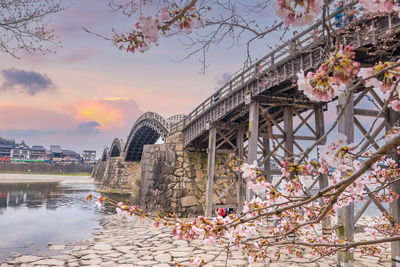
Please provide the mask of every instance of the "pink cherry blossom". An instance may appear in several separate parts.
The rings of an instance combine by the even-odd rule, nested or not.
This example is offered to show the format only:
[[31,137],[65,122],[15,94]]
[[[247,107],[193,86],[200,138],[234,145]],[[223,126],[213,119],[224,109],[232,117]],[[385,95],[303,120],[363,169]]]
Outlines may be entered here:
[[283,20],[285,24],[289,25],[291,24],[297,26],[302,26],[314,23],[313,22],[315,17],[317,17],[320,12],[321,0],[303,0],[299,1],[293,0],[278,0],[277,15]]
[[242,177],[245,179],[252,179],[257,177],[257,169],[258,171],[257,163],[255,160],[252,165],[245,163],[242,165],[241,165],[239,169],[242,173]]
[[382,12],[391,13],[394,11],[399,12],[400,8],[393,0],[360,0],[359,2],[362,7],[371,12]]
[[164,7],[160,9],[160,17],[161,21],[166,22],[170,20],[171,18],[171,14],[167,7]]

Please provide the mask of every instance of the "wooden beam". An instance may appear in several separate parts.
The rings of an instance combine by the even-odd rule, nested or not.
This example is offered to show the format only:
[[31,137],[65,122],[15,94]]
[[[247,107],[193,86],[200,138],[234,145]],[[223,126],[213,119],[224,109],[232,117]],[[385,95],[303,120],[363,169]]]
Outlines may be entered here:
[[[396,267],[400,266],[400,241],[396,241],[391,243],[391,252],[392,266]],[[395,125],[397,125],[400,118],[400,113],[395,111],[389,108],[386,115],[386,130],[388,130]],[[391,202],[389,207],[390,209],[390,214],[394,217],[395,222],[400,223],[400,197],[399,199],[395,199]],[[400,194],[400,182],[396,182],[391,185],[392,192],[396,194]],[[396,162],[398,165],[400,162],[400,158],[398,154],[394,152],[391,156]]]
[[[248,163],[251,164],[255,161],[257,160],[258,141],[259,123],[259,105],[258,101],[254,101],[250,104],[249,111],[249,119],[248,140]],[[247,186],[246,188],[246,199],[250,201],[254,194]]]
[[214,181],[215,171],[216,139],[216,128],[212,126],[209,130],[209,136],[208,157],[208,165],[207,169],[208,177],[206,191],[206,207],[205,216],[210,218],[213,214],[213,203]]
[[[245,194],[245,185],[243,181],[243,178],[240,172],[238,173],[237,188],[237,205],[238,205],[237,209],[237,213],[240,214],[242,211],[244,206]],[[237,156],[243,163],[244,159],[244,131],[243,129],[239,129],[237,133]]]
[[[349,95],[348,91],[346,89],[339,97],[338,102],[339,108],[339,112],[343,109],[346,102],[349,97],[350,97],[349,103],[347,105],[342,116],[339,119],[338,132],[346,135],[347,139],[347,143],[349,144],[354,142],[354,99],[353,95]],[[339,237],[342,239],[346,239],[350,241],[354,240],[354,202],[349,205],[338,209],[338,223],[337,221]],[[338,252],[338,266],[343,267],[350,267],[354,266],[354,252],[350,251],[343,252]]]
[[[315,124],[316,138],[319,139],[324,136],[325,132],[325,124],[324,119],[323,106],[320,106],[314,110],[315,118]],[[321,225],[323,235],[328,235],[332,234],[332,228],[330,219],[328,216],[322,220]],[[329,179],[327,174],[320,174],[319,179],[319,189],[321,190],[329,186]],[[320,142],[321,145],[325,144],[326,140],[327,139],[325,139]],[[323,199],[321,199],[321,207],[324,204]],[[319,157],[319,152],[318,154],[318,159]]]
[[236,153],[236,150],[230,149],[218,149],[217,148],[216,153],[227,154],[231,154]]
[[[354,115],[364,116],[377,117],[379,115],[379,111],[375,110],[369,110],[365,109],[355,108],[354,111]],[[382,114],[378,117],[384,117],[384,114]]]
[[284,101],[285,105],[287,105],[299,108],[304,108],[309,109],[314,108],[319,104],[306,100],[298,100],[300,99],[293,96],[286,96],[288,97],[282,96],[277,96],[271,95],[273,96],[263,95],[259,95],[254,98],[261,102],[262,103],[270,106],[273,105],[280,106],[282,105],[282,101]]
[[228,122],[218,121],[214,123],[216,128],[219,129],[228,130],[235,129],[239,129],[240,127],[240,123]]
[[293,155],[294,140],[293,131],[293,111],[292,107],[286,106],[284,108],[284,125],[285,145],[284,143],[285,152],[284,150],[285,157],[292,157]]
[[[301,140],[312,141],[319,140],[314,136],[308,136],[298,135],[294,135],[293,138],[295,140]],[[273,134],[273,136],[271,136],[271,138],[273,137],[277,139],[283,139],[284,137],[284,135],[282,134]],[[267,133],[260,133],[259,136],[265,138],[266,138],[270,137]]]

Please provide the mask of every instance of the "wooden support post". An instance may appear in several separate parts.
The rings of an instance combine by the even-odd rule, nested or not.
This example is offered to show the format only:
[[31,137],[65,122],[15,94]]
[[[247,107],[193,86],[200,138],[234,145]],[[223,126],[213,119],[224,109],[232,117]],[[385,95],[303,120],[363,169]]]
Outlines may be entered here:
[[264,137],[263,140],[263,155],[265,158],[264,167],[265,177],[267,180],[267,181],[271,183],[272,182],[271,169],[271,158],[270,156],[266,156],[270,154],[270,138],[266,137]]
[[216,148],[216,128],[215,126],[211,126],[209,130],[209,135],[208,156],[208,165],[207,169],[208,177],[206,191],[206,207],[205,216],[210,218],[213,214],[213,198],[214,188],[215,170]]
[[[392,267],[400,267],[400,241],[396,241],[391,243],[391,257]],[[400,119],[400,113],[393,110],[389,109],[387,113],[386,122],[386,130],[388,130],[394,125],[399,125],[395,123]],[[393,217],[396,222],[400,224],[400,198],[390,203],[390,213]],[[400,194],[400,182],[397,182],[393,184],[392,183],[391,188],[394,193]],[[392,158],[399,164],[400,162],[400,156],[396,153],[394,153],[389,156]]]
[[[257,161],[258,142],[259,120],[259,105],[258,101],[253,101],[250,103],[249,112],[249,119],[248,140],[248,163],[252,165],[254,161]],[[246,199],[250,201],[253,196],[253,193],[246,185]]]
[[[349,241],[353,241],[354,229],[354,202],[348,206],[338,209],[338,217],[337,228],[340,238],[345,239]],[[346,135],[347,139],[347,143],[354,143],[354,98],[352,94],[351,97],[342,117],[339,120],[338,128],[338,132]],[[347,251],[345,252],[338,252],[338,266],[343,267],[350,267],[354,266],[354,251]],[[349,96],[349,94],[347,90],[339,96],[338,102],[340,111],[343,108]]]
[[284,151],[285,158],[292,157],[293,157],[294,138],[293,129],[293,108],[288,106],[284,107],[284,128],[285,134],[284,132],[285,138],[285,143],[284,147],[285,149],[285,153]]
[[[319,139],[325,134],[323,107],[321,106],[317,108],[316,107],[315,112],[316,138]],[[331,218],[327,217],[326,218],[322,220],[322,231],[323,235],[331,235],[332,233],[332,229],[330,219]],[[320,174],[319,179],[319,189],[321,190],[327,187],[328,187],[329,183],[328,176],[327,174]],[[323,146],[326,142],[326,138],[319,143]],[[321,205],[323,205],[323,201],[321,198]],[[318,153],[318,157],[319,159],[319,155]]]
[[[239,214],[242,212],[244,204],[245,192],[245,187],[241,173],[238,173],[237,188],[237,202],[238,207],[237,212]],[[239,164],[243,163],[244,157],[244,133],[243,129],[239,129],[237,133],[237,154],[238,158],[242,161]]]

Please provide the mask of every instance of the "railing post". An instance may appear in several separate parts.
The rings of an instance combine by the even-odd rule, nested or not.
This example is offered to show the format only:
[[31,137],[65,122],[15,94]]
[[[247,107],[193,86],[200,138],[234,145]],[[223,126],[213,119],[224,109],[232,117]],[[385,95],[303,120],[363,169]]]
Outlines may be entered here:
[[[391,243],[391,257],[392,267],[400,267],[400,241],[396,241]],[[398,126],[397,123],[400,118],[400,113],[397,112],[391,109],[389,109],[387,113],[386,120],[386,130],[388,130],[394,126],[394,125]],[[390,213],[393,217],[396,223],[400,223],[400,199],[394,199],[392,203],[390,203]],[[393,193],[400,194],[400,182],[397,182],[393,184],[391,186]],[[389,156],[395,160],[398,165],[400,163],[400,159],[398,153],[393,153]]]
[[206,208],[205,215],[206,217],[210,217],[212,216],[213,208],[213,197],[214,189],[215,169],[215,165],[216,143],[216,128],[214,125],[210,125],[209,134],[208,155],[208,162],[207,169],[208,177],[206,189]]
[[[339,120],[338,128],[338,132],[344,134],[347,138],[347,143],[354,143],[354,98],[352,94],[350,97],[347,88],[346,91],[341,94],[338,101],[339,106],[339,110],[343,109],[348,97],[351,98],[348,103],[343,114]],[[337,227],[340,239],[345,239],[349,242],[353,241],[354,229],[354,202],[349,205],[338,209],[338,218]],[[354,252],[349,250],[347,251],[338,253],[338,266],[343,267],[350,267],[354,266]]]
[[[259,105],[258,101],[253,101],[250,103],[249,112],[249,120],[248,141],[248,163],[251,164],[255,161],[257,161],[258,141],[259,119]],[[253,193],[246,185],[246,199],[250,201],[253,196]]]

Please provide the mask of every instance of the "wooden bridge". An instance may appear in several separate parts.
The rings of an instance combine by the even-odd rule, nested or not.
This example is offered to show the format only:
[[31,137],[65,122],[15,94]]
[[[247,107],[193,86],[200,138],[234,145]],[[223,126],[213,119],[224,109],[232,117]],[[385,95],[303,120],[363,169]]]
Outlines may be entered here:
[[[304,152],[310,144],[324,135],[326,125],[332,122],[328,108],[333,104],[312,102],[297,89],[296,73],[317,69],[326,54],[326,44],[336,40],[324,38],[322,24],[319,20],[314,25],[283,44],[247,68],[236,73],[231,80],[187,115],[179,115],[166,119],[153,112],[144,113],[134,124],[125,144],[116,138],[108,152],[112,157],[124,151],[125,161],[140,161],[143,145],[155,143],[159,137],[164,139],[169,135],[179,131],[183,132],[185,148],[189,150],[208,150],[208,167],[206,209],[206,216],[212,216],[215,208],[234,208],[240,210],[245,200],[251,197],[250,191],[246,191],[241,176],[233,170],[230,177],[220,176],[215,164],[218,159],[224,168],[231,168],[230,162],[238,158],[245,162],[251,163],[257,161],[265,177],[271,181],[274,175],[280,175],[281,159],[276,155],[280,153],[287,157]],[[397,59],[399,54],[399,33],[400,17],[380,14],[375,16],[354,17],[342,28],[337,28],[340,34],[340,42],[344,45],[350,45],[355,48],[356,60],[364,66],[370,66],[378,61]],[[378,149],[382,141],[378,140],[383,131],[396,123],[399,117],[398,113],[389,110],[369,131],[371,119],[377,116],[384,103],[380,93],[371,88],[359,87],[357,93],[351,99],[338,126],[338,131],[345,134],[350,142],[362,141],[361,150],[369,148]],[[354,204],[339,210],[338,226],[344,226],[344,236],[350,240],[354,238],[354,225],[371,203],[376,205],[379,210],[388,212],[399,220],[399,201],[394,201],[389,212],[371,194],[359,211],[354,211]],[[400,266],[400,242],[392,242],[392,266]],[[236,196],[232,196],[226,188],[215,198],[215,190],[220,187],[220,181],[230,181],[232,186],[236,188]],[[329,177],[322,175],[309,186],[308,190],[327,187]],[[351,252],[339,254],[338,266],[352,266],[352,257]],[[235,200],[234,204],[228,205],[219,203],[224,196]],[[335,99],[338,112],[344,107],[343,99]],[[338,10],[328,18],[333,26],[336,22],[335,16],[343,10]],[[393,190],[400,194],[400,185],[395,185]],[[382,45],[386,47],[385,51],[378,50]],[[355,3],[350,8],[360,9]],[[329,228],[329,222],[324,222],[325,228]],[[229,154],[228,159],[220,154]],[[294,48],[293,43],[300,44]]]

